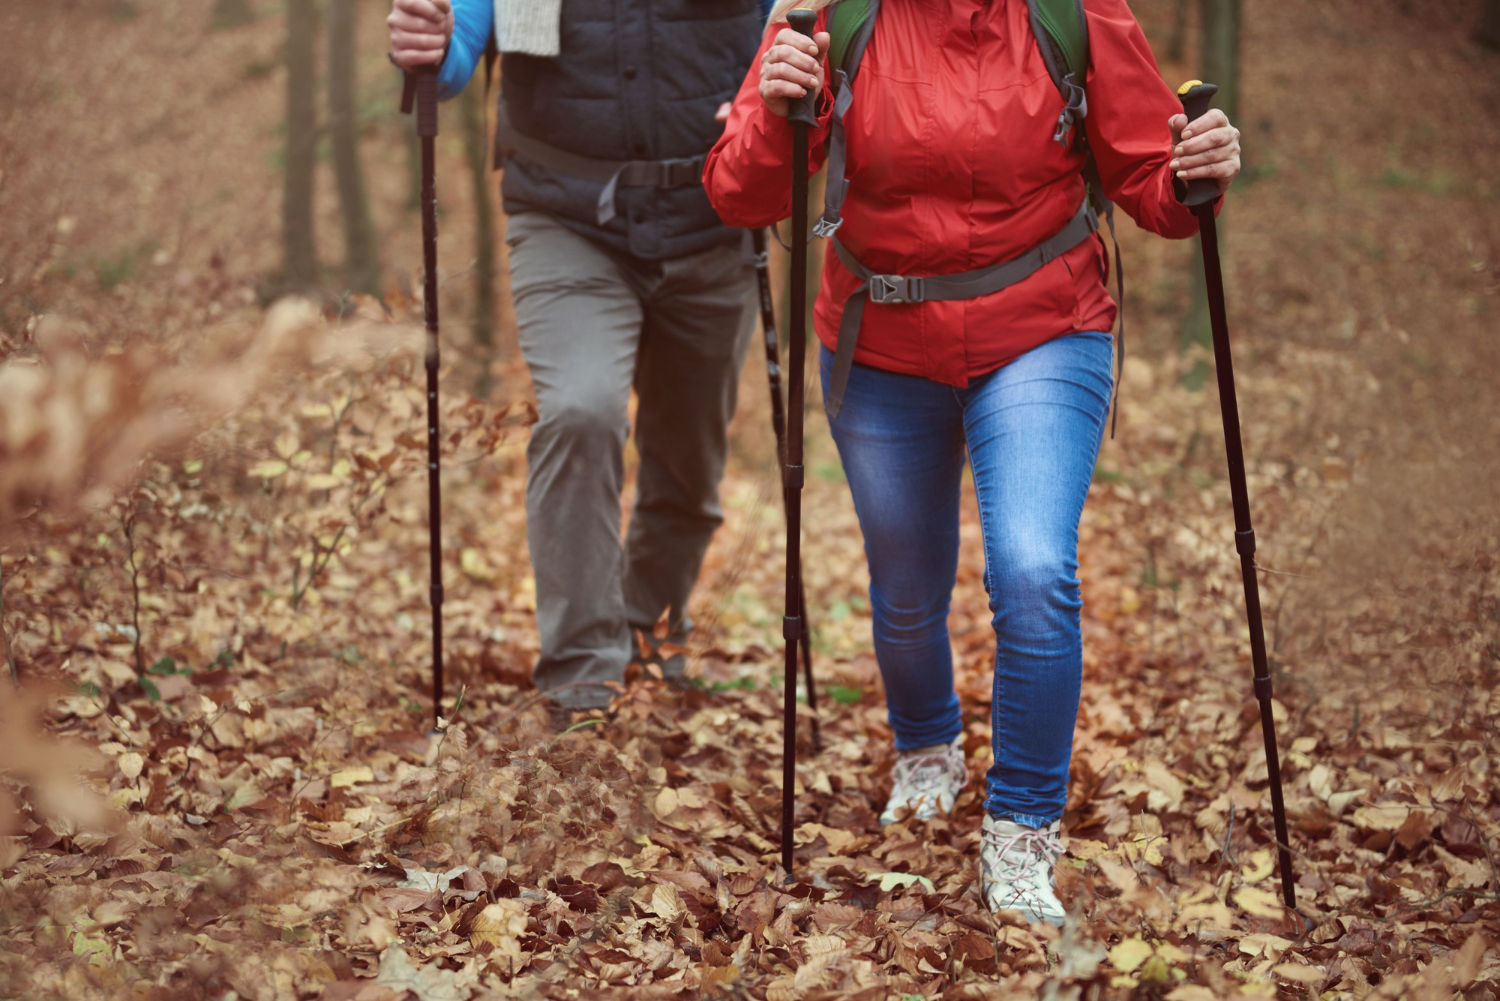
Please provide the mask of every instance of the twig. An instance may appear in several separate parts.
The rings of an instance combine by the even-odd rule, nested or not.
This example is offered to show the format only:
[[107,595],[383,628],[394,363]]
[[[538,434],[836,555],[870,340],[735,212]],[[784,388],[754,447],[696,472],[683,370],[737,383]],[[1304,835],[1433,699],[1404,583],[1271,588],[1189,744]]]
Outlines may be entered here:
[[129,512],[128,516],[123,513],[119,516],[128,546],[128,557],[127,564],[131,573],[133,629],[133,647],[138,676],[143,678],[146,672],[142,650],[140,619],[141,600],[138,576],[139,572],[135,554],[134,529],[136,513],[132,502],[127,501],[125,507]]
[[1314,580],[1319,579],[1317,575],[1304,574],[1295,572],[1275,570],[1256,561],[1255,568],[1259,573],[1275,576],[1287,577],[1301,579]]
[[[322,548],[314,536],[313,541],[313,556],[306,580],[298,587],[298,574],[294,572],[294,588],[291,603],[292,610],[298,609],[301,600],[312,586],[319,574],[328,566],[333,556],[337,554],[338,547],[349,525],[347,521],[341,525],[327,549]],[[320,552],[323,558],[319,561]]]
[[85,697],[100,710],[100,715],[118,732],[130,746],[144,749],[148,745],[137,742],[135,736],[121,726],[111,715],[106,706],[93,696],[85,693]]
[[19,688],[20,684],[18,669],[13,655],[8,632],[5,626],[4,578],[3,571],[3,556],[0,556],[0,639],[3,639],[5,658],[13,685]]

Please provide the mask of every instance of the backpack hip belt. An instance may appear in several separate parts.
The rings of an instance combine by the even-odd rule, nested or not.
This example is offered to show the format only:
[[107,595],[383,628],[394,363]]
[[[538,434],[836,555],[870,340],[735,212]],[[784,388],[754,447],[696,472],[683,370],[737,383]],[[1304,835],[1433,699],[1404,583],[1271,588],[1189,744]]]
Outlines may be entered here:
[[939,301],[970,300],[993,294],[1023,281],[1045,265],[1093,236],[1099,225],[1098,216],[1086,198],[1073,217],[1058,233],[1015,258],[977,270],[958,274],[920,277],[875,273],[860,262],[835,235],[832,239],[833,249],[844,266],[862,282],[846,301],[840,323],[826,407],[829,418],[836,418],[841,409],[866,303],[889,305]]
[[499,107],[495,144],[496,166],[504,159],[513,158],[566,175],[603,184],[596,206],[596,223],[602,227],[616,216],[615,197],[619,187],[648,187],[666,190],[701,185],[706,155],[684,158],[618,161],[585,156],[561,149],[518,130],[510,123],[503,100]]

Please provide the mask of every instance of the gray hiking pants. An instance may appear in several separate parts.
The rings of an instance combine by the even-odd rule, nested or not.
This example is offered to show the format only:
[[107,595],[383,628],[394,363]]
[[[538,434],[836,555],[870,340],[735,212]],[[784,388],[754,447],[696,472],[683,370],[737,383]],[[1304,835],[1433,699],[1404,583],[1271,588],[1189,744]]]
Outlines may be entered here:
[[[521,348],[538,396],[539,416],[528,446],[527,518],[541,648],[534,678],[539,690],[559,689],[553,701],[582,708],[606,705],[613,693],[592,683],[619,682],[637,649],[634,629],[648,636],[666,611],[673,641],[682,642],[691,626],[686,605],[712,535],[723,519],[717,490],[725,465],[728,423],[736,406],[737,382],[755,319],[754,272],[744,245],[735,244],[672,260],[648,261],[613,251],[574,233],[542,212],[525,212],[508,220],[512,287]],[[636,501],[623,550],[620,529],[631,388],[639,398],[634,437],[640,457]]]

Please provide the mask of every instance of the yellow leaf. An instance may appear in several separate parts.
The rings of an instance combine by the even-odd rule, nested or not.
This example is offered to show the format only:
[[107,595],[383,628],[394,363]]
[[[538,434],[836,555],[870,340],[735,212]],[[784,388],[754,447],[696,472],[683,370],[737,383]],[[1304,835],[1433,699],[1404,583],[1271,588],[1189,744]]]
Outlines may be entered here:
[[702,987],[706,990],[718,986],[730,985],[738,979],[739,970],[732,962],[722,966],[716,967],[706,966],[701,969],[700,980]]
[[1327,978],[1327,974],[1320,968],[1296,963],[1287,962],[1280,964],[1273,968],[1271,972],[1273,976],[1279,979],[1310,986],[1320,983]]
[[460,567],[463,573],[472,579],[481,582],[493,582],[499,577],[495,569],[488,564],[479,550],[472,548],[463,548],[460,554]]
[[918,882],[929,892],[935,892],[935,886],[929,878],[917,874],[898,872],[871,873],[867,879],[874,880],[878,879],[880,889],[886,893],[898,888],[908,887]]
[[375,776],[372,769],[367,766],[356,766],[351,768],[343,769],[335,772],[330,776],[329,783],[331,788],[349,787],[358,783],[374,781]]
[[342,481],[339,477],[325,473],[323,474],[314,474],[307,477],[306,485],[309,490],[331,490],[341,485]]
[[1139,937],[1132,937],[1119,943],[1108,950],[1109,959],[1116,969],[1123,973],[1131,973],[1142,965],[1154,953],[1151,945]]
[[1155,760],[1146,762],[1142,769],[1144,777],[1150,787],[1147,803],[1148,809],[1159,810],[1163,808],[1174,811],[1181,808],[1186,790],[1185,784],[1169,770],[1165,763]]
[[651,910],[667,923],[674,923],[687,909],[676,886],[669,883],[664,883],[656,886],[650,904]]
[[525,903],[519,899],[503,898],[486,906],[474,920],[470,937],[471,944],[476,947],[484,943],[490,943],[496,954],[518,959],[521,953],[517,939],[526,931],[528,921]]
[[1254,887],[1242,887],[1232,895],[1233,902],[1242,910],[1251,915],[1266,918],[1281,918],[1284,913],[1282,901],[1275,893]]
[[289,464],[281,460],[266,460],[259,463],[250,470],[250,475],[267,479],[278,477],[287,472],[289,468]]
[[661,789],[653,801],[652,808],[653,814],[659,819],[664,819],[676,812],[679,804],[679,798],[676,790],[668,786]]
[[1085,862],[1103,854],[1110,850],[1107,843],[1085,839],[1068,838],[1068,853],[1069,857]]
[[143,756],[136,752],[131,751],[123,754],[119,757],[118,764],[121,772],[127,780],[133,782],[139,777],[143,770],[145,762]]
[[235,790],[225,805],[225,810],[232,811],[253,802],[263,799],[264,795],[253,782],[247,782]]
[[1242,867],[1241,874],[1244,883],[1249,884],[1259,883],[1271,875],[1275,867],[1272,850],[1268,849],[1262,849],[1254,853],[1246,864]]
[[1362,829],[1376,831],[1398,831],[1405,822],[1410,812],[1409,806],[1403,804],[1383,803],[1363,806],[1356,810],[1352,818],[1354,823]]
[[1238,943],[1239,951],[1249,956],[1254,957],[1264,956],[1271,959],[1279,958],[1292,943],[1287,939],[1267,933],[1257,933],[1242,937]]

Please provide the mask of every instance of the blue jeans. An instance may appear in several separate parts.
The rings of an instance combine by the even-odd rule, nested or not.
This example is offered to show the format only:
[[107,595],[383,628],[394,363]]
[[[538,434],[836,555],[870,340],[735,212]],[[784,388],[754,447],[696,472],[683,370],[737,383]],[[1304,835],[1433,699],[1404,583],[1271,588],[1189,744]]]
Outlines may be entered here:
[[[1071,747],[1079,703],[1082,667],[1081,600],[1077,558],[1078,527],[1107,420],[1112,387],[1112,337],[1091,331],[1056,338],[962,389],[857,365],[851,373],[841,413],[831,425],[864,535],[868,563],[875,652],[885,684],[889,716],[899,750],[951,742],[962,730],[947,622],[958,562],[961,477],[966,454],[973,471],[985,551],[985,582],[996,640],[992,710],[994,763],[987,773],[986,812],[1038,828],[1059,819],[1066,803]],[[826,394],[833,355],[824,347],[820,367]]]

